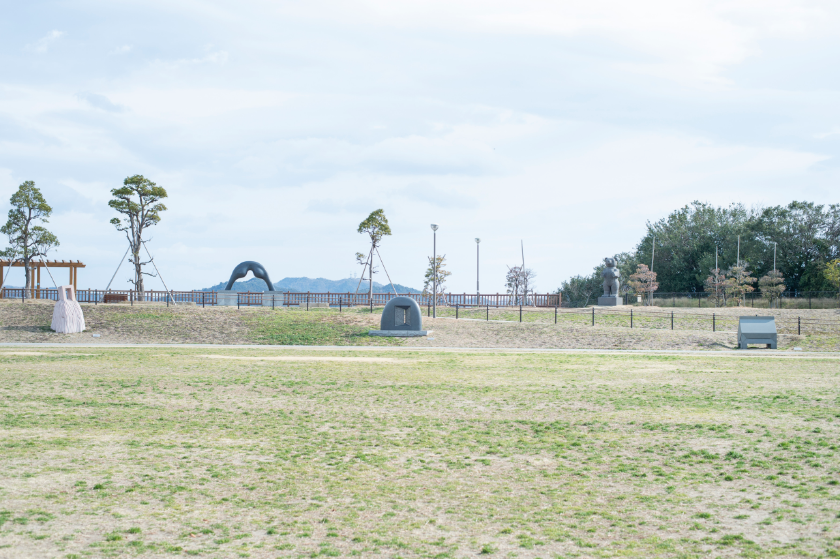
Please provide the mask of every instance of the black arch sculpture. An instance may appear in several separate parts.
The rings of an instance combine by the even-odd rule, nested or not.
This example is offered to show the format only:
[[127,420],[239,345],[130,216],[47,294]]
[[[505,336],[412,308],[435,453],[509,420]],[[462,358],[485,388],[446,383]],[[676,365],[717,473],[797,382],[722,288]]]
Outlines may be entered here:
[[227,291],[231,290],[236,280],[245,277],[248,272],[252,272],[255,278],[263,279],[266,283],[269,291],[275,291],[274,287],[265,268],[260,263],[253,261],[246,261],[237,265],[233,271],[225,289]]

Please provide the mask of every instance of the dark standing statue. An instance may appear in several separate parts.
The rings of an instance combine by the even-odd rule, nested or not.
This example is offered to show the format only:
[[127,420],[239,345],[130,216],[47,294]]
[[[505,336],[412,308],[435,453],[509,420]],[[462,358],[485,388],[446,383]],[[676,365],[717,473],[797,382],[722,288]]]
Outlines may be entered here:
[[225,289],[227,291],[231,290],[236,280],[237,280],[246,276],[248,272],[252,272],[255,278],[263,279],[266,283],[269,291],[275,291],[274,287],[265,268],[260,263],[253,261],[245,261],[236,266],[233,271]]
[[605,258],[605,262],[606,266],[602,273],[604,280],[604,297],[618,297],[619,289],[620,284],[619,280],[620,274],[619,270],[615,268],[616,263],[614,258]]

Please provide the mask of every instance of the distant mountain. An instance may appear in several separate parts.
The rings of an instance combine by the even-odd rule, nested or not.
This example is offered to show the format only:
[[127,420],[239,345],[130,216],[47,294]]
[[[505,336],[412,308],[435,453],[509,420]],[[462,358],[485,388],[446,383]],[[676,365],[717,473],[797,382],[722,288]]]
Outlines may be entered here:
[[[303,277],[298,278],[286,278],[274,283],[275,290],[283,292],[343,293],[356,292],[357,288],[360,293],[368,292],[368,283],[365,279],[360,282],[358,278],[348,278],[340,280],[330,280],[323,278],[314,279]],[[246,281],[236,281],[233,286],[234,291],[264,292],[268,288],[262,279],[252,278]],[[373,290],[376,293],[392,292],[391,284],[383,285],[373,281]],[[419,290],[398,284],[394,284],[394,289],[399,293],[422,293]],[[200,291],[222,291],[226,286],[227,282],[223,282],[208,288],[200,289]]]

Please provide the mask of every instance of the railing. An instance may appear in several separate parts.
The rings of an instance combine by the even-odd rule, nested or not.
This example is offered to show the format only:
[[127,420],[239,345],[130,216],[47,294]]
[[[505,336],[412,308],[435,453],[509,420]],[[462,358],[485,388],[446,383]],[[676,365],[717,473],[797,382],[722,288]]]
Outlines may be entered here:
[[[432,306],[432,296],[414,293],[409,294],[379,293],[360,293],[266,292],[275,294],[276,304],[284,306],[304,306],[308,304],[325,303],[331,306],[383,306],[396,296],[410,297],[423,306]],[[217,291],[146,291],[142,293],[129,290],[104,290],[88,289],[76,291],[77,300],[82,303],[103,304],[105,295],[124,295],[127,303],[192,303],[202,306],[215,306],[217,302]],[[562,297],[558,294],[529,294],[525,297],[506,294],[456,294],[448,293],[440,296],[436,302],[439,307],[449,307],[471,305],[498,307],[509,307],[522,305],[534,307],[549,307],[562,306]],[[28,299],[58,300],[58,293],[56,289],[33,288],[27,290],[22,288],[3,288],[0,298],[11,299],[22,299],[25,291]],[[263,292],[237,292],[239,306],[263,306]],[[282,304],[278,298],[282,294]]]
[[[572,307],[583,306],[582,302],[567,301],[559,294],[529,294],[525,297],[506,294],[459,294],[447,293],[438,298],[437,305],[441,307],[489,306],[493,308],[525,306],[530,307]],[[107,290],[86,289],[77,291],[77,299],[83,303],[103,303],[105,294],[125,295],[128,303],[191,303],[203,306],[215,306],[217,302],[216,291],[146,291],[141,293],[129,290]],[[382,306],[395,297],[394,293],[360,293],[274,292],[277,297],[276,304],[282,306],[304,306],[318,303],[333,306]],[[758,291],[746,295],[742,306],[753,308],[776,308],[821,309],[840,308],[840,297],[837,292],[788,291],[772,302]],[[681,307],[712,308],[724,306],[722,298],[718,299],[713,293],[699,292],[679,292],[675,293],[655,292],[653,296],[653,307]],[[26,290],[28,299],[58,300],[57,289],[33,288],[29,289],[5,287],[0,293],[0,298],[21,299]],[[238,292],[241,306],[261,306],[263,292]],[[414,299],[420,306],[432,306],[431,296],[415,293],[398,295]],[[637,295],[624,295],[624,305],[643,305],[648,301],[644,295],[640,303]],[[726,307],[737,306],[731,297],[726,300]],[[589,298],[587,306],[597,302],[597,295]]]
[[[742,306],[754,308],[778,308],[819,309],[840,308],[840,299],[838,292],[816,291],[786,291],[772,301],[760,292],[756,291],[745,295]],[[714,293],[702,292],[654,292],[653,297],[653,306],[666,307],[694,307],[698,308],[733,307],[738,305],[731,296],[726,298],[725,303],[722,296],[716,297]],[[638,302],[639,295],[624,295],[624,304],[645,304],[648,300],[645,294],[641,296],[642,301]]]
[[[578,325],[656,329],[685,330],[735,333],[738,327],[740,315],[733,312],[656,310],[651,308],[625,307],[553,308],[519,307],[463,306],[457,305],[453,308],[438,309],[436,317],[441,318],[474,320],[492,322],[509,322]],[[840,330],[840,320],[825,315],[819,316],[811,315],[797,316],[792,313],[774,313],[778,333],[791,335],[830,334],[836,335]]]

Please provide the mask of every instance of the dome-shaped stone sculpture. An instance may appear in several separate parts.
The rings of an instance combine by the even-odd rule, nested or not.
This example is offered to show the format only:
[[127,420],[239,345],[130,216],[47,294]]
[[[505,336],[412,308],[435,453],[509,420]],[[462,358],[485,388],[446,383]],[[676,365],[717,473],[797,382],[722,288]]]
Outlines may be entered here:
[[380,330],[371,330],[368,334],[376,336],[410,337],[427,335],[427,331],[422,330],[422,314],[419,305],[414,299],[407,297],[396,297],[387,302],[383,310],[380,325]]

